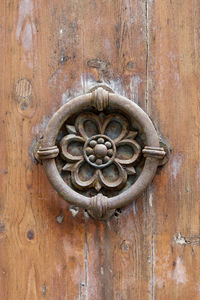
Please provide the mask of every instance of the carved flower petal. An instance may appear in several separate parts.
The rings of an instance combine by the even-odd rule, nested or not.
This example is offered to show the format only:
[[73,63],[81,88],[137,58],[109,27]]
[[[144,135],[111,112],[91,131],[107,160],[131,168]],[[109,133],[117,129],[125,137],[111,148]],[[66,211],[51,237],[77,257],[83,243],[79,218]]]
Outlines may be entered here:
[[96,135],[100,133],[101,123],[98,117],[98,116],[93,113],[87,112],[88,113],[83,113],[79,115],[76,119],[75,124],[76,130],[86,139],[91,136]]
[[69,134],[75,134],[76,136],[77,132],[75,126],[71,125],[66,125],[66,128]]
[[82,159],[83,157],[83,147],[85,140],[81,137],[71,134],[62,138],[61,142],[60,143],[61,150],[61,154],[64,160],[65,159],[71,161],[78,161]]
[[101,189],[102,187],[102,185],[99,180],[98,177],[94,183],[94,187],[98,193]]
[[135,139],[136,135],[137,137],[138,132],[136,131],[129,131],[127,137],[126,135],[126,139]]
[[115,188],[115,189],[119,190],[125,186],[127,179],[127,173],[118,162],[114,161],[111,165],[103,169],[99,170],[98,169],[98,174],[99,180],[103,186],[107,188],[107,189],[111,189]]
[[127,139],[120,141],[116,146],[116,158],[115,160],[121,164],[126,165],[133,164],[138,158],[141,152],[141,148],[139,144],[136,141],[132,140]]
[[134,167],[132,166],[127,166],[126,169],[128,175],[135,175],[136,173],[136,171]]
[[95,181],[97,177],[97,173],[95,169],[93,167],[83,160],[82,160],[77,163],[76,163],[72,169],[71,177],[72,179],[72,183],[78,188],[83,190],[94,186]]
[[128,121],[125,117],[119,114],[111,114],[107,116],[104,121],[103,124],[101,132],[102,134],[106,135],[111,138],[114,142],[118,142],[124,138],[127,135],[129,126]]
[[68,163],[66,164],[62,167],[63,172],[64,171],[67,171],[71,172],[72,168],[74,165],[74,163]]

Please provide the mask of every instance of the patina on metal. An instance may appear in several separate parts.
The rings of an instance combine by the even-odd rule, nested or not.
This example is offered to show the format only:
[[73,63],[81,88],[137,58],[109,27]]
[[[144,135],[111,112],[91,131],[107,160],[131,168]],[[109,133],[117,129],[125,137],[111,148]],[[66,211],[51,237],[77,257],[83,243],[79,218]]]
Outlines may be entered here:
[[37,156],[42,163],[49,180],[58,193],[67,201],[71,204],[86,209],[92,218],[105,219],[111,216],[115,211],[115,209],[124,207],[139,197],[151,182],[156,172],[158,166],[161,165],[166,155],[165,149],[160,146],[159,137],[149,117],[138,105],[126,98],[115,94],[110,88],[98,87],[94,88],[87,94],[75,98],[63,106],[53,115],[46,128],[42,144],[37,152]]

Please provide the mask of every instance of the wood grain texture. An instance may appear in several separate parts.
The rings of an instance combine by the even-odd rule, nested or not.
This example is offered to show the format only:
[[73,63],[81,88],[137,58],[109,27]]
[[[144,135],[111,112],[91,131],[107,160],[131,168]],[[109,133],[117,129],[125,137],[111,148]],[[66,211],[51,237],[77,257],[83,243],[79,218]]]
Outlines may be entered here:
[[[200,234],[199,229],[199,109],[199,31],[200,6],[197,0],[192,2],[169,0],[165,1],[117,0],[99,1],[81,0],[53,0],[49,1],[13,0],[0,2],[0,51],[2,59],[0,77],[0,152],[0,300],[30,299],[71,300],[153,300],[196,299],[200,298],[199,255]],[[164,137],[168,140],[173,151],[170,161],[158,174],[149,190],[137,201],[106,222],[99,222],[88,218],[82,210],[78,213],[59,197],[50,185],[41,166],[36,165],[32,155],[35,142],[41,138],[48,120],[57,109],[72,98],[85,92],[98,82],[105,82],[118,93],[126,96],[146,110]]]
[[200,3],[196,1],[169,1],[157,1],[149,2],[149,53],[148,76],[149,95],[148,100],[148,112],[163,135],[168,141],[172,149],[172,154],[169,162],[155,179],[152,196],[153,256],[153,280],[152,299],[200,299],[199,283],[200,282],[199,245],[200,224],[199,219],[199,194],[200,190],[199,179],[199,130],[200,126],[199,109],[199,95],[200,91],[199,78],[200,49],[199,39]]
[[31,153],[34,146],[34,142],[42,137],[44,128],[52,114],[63,104],[71,98],[84,92],[98,82],[105,82],[118,92],[145,106],[146,62],[145,3],[140,1],[48,1],[17,0],[9,2],[1,2],[1,54],[3,58],[1,77],[1,118],[2,122],[1,153],[1,231],[0,276],[1,282],[0,299],[81,299],[150,299],[149,283],[151,274],[151,267],[147,261],[150,247],[147,207],[145,203],[140,202],[134,213],[132,207],[127,208],[110,222],[102,223],[90,220],[81,212],[74,218],[68,205],[59,197],[50,185],[41,166],[35,164]]

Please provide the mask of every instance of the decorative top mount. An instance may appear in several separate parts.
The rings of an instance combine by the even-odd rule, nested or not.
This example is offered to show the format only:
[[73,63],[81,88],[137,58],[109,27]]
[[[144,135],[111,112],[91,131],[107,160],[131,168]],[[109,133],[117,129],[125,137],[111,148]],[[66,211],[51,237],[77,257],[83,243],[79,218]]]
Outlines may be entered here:
[[152,180],[158,166],[163,160],[166,154],[164,148],[160,147],[159,138],[155,129],[151,121],[145,112],[137,105],[126,98],[115,94],[108,88],[96,87],[89,93],[75,98],[63,106],[54,114],[47,127],[43,138],[42,145],[37,152],[37,159],[42,162],[47,176],[56,190],[65,200],[74,205],[85,208],[91,216],[95,218],[104,219],[112,215],[116,208],[120,208],[128,204],[138,197],[146,188]]

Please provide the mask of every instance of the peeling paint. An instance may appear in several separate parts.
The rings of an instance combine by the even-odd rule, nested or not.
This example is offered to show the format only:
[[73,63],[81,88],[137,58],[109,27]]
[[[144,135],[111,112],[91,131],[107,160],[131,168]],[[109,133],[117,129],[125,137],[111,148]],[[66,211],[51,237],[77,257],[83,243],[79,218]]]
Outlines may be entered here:
[[97,85],[97,83],[95,79],[88,73],[82,73],[81,76],[81,81],[82,93],[85,93],[89,91],[87,90],[90,90],[93,86]]
[[[171,51],[169,51],[168,56],[168,64],[167,66],[163,66],[162,60],[162,56],[161,55],[158,61],[160,67],[159,78],[158,82],[160,86],[160,87],[164,86],[170,82],[173,82],[173,87],[178,89],[179,91],[181,88],[180,69],[179,65],[179,61],[180,57],[175,53],[174,53]],[[163,39],[162,32],[160,29],[159,34],[159,39],[160,47],[163,43]]]
[[42,137],[45,129],[48,123],[50,118],[48,117],[43,116],[42,122],[37,124],[33,127],[32,128],[32,132],[34,135],[38,135],[38,136]]
[[62,224],[64,219],[64,216],[62,214],[56,217],[56,219],[57,223]]
[[69,210],[74,218],[78,215],[79,212],[79,208],[77,207],[71,206],[69,209]]
[[117,79],[114,79],[116,80],[112,79],[110,80],[109,85],[113,90],[116,93],[120,94],[122,96],[126,96],[126,93],[123,87],[121,78]]
[[38,60],[36,56],[34,52],[33,54],[34,49],[35,39],[36,31],[37,33],[36,27],[34,23],[34,9],[33,2],[30,0],[21,0],[19,8],[19,15],[18,22],[16,30],[16,36],[17,40],[21,43],[25,51],[25,61],[30,69],[31,68],[32,68],[34,63]]
[[200,283],[198,284],[197,285],[197,291],[199,294],[200,296]]
[[200,180],[200,167],[198,167],[197,172],[197,178],[199,182]]
[[174,80],[179,90],[181,88],[180,83],[180,76],[178,72],[174,72]]
[[198,235],[193,235],[185,237],[180,234],[182,233],[178,233],[178,234],[174,236],[174,240],[177,244],[184,245],[200,245],[200,236]]
[[174,282],[175,280],[177,284],[184,284],[188,281],[187,278],[185,266],[183,264],[182,258],[179,256],[176,262],[176,265],[173,275]]
[[28,51],[31,49],[32,43],[32,27],[30,23],[26,23],[22,37],[22,43],[25,50]]
[[104,43],[104,48],[106,52],[108,58],[109,57],[111,60],[112,56],[112,47],[109,39],[107,38],[105,38]]
[[172,164],[172,174],[174,179],[176,180],[176,178],[178,174],[180,171],[181,166],[183,161],[183,159],[181,155],[182,154],[177,153],[179,154],[177,154],[173,157]]
[[62,266],[59,264],[57,264],[56,267],[57,272],[60,278],[62,275]]
[[[62,93],[61,100],[61,105],[63,105],[68,102],[72,99],[83,94],[83,93],[87,93],[91,88],[98,84],[100,84],[93,77],[90,73],[85,72],[81,74],[81,78],[75,82],[74,83],[73,87],[71,87],[67,89]],[[108,85],[114,92],[119,94],[122,96],[127,96],[124,88],[122,82],[121,78],[117,79],[111,79],[108,83],[103,81],[100,83],[104,84]],[[131,96],[132,94],[131,100],[137,102],[138,100],[138,92],[139,84],[142,82],[139,77],[136,76],[132,78],[131,89]],[[57,78],[60,74],[60,73],[59,69],[49,80],[50,85],[54,87],[56,86]]]
[[158,285],[158,288],[162,288],[164,286],[165,282],[165,280],[163,278],[155,276],[154,279],[154,283],[157,287]]
[[81,95],[83,93],[79,90],[75,90],[77,89],[70,90],[72,89],[70,88],[68,89],[62,94],[61,99],[61,106],[65,104],[71,100],[72,99]]
[[62,74],[62,69],[60,68],[58,69],[57,69],[55,73],[49,78],[49,81],[48,81],[51,88],[55,88],[57,85],[57,81],[60,81],[56,79],[58,78],[57,77]]
[[168,280],[172,278],[172,273],[170,269],[170,252],[168,252],[167,255],[162,256],[162,255],[159,257],[155,256],[154,261],[154,265],[156,265],[158,269],[163,271],[158,273],[162,275],[160,276],[154,276],[154,282],[153,284],[159,288],[163,288],[163,287]]
[[104,268],[102,266],[100,269],[101,275],[104,275]]
[[149,206],[152,207],[153,205],[153,192],[149,192]]
[[130,84],[131,96],[131,100],[138,104],[139,98],[139,87],[142,82],[142,80],[139,75],[134,75],[131,79]]
[[31,0],[21,0],[21,2],[19,8],[19,15],[18,24],[16,30],[16,35],[18,40],[19,40],[24,21],[27,16],[32,16],[33,14],[33,4]]
[[181,233],[177,233],[179,234],[174,236],[174,241],[178,244],[183,245],[187,244],[185,238],[181,236]]
[[42,294],[45,295],[46,295],[46,293],[47,289],[45,284],[43,284],[42,287]]
[[135,216],[137,213],[137,202],[136,199],[133,203],[133,212]]

